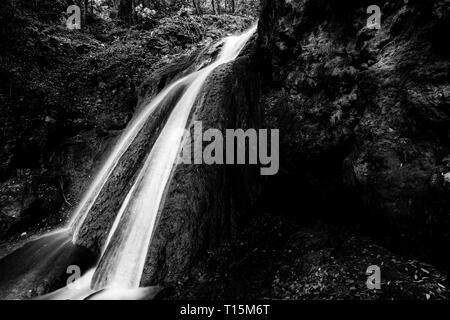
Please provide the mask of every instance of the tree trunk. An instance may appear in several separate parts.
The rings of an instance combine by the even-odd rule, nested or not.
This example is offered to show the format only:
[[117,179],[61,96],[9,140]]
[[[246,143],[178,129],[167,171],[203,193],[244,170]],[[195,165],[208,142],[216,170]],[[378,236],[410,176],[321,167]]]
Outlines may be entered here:
[[213,14],[217,14],[215,1],[213,0],[211,0],[211,2]]

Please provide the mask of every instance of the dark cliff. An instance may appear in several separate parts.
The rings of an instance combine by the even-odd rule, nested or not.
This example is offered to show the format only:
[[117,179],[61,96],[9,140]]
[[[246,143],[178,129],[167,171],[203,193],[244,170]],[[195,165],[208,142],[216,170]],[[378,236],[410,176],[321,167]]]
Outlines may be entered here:
[[[281,169],[278,175],[265,182],[263,194],[255,208],[257,213],[238,234],[236,238],[207,253],[167,297],[205,299],[447,299],[449,294],[445,284],[445,273],[420,260],[429,262],[448,271],[449,219],[450,166],[449,95],[450,47],[444,36],[450,25],[450,1],[349,1],[303,0],[266,0],[263,5],[259,25],[255,59],[261,84],[260,107],[263,113],[263,127],[280,129]],[[366,288],[366,270],[371,265],[381,266],[382,290],[371,291]],[[367,28],[367,8],[374,3],[381,8],[381,30]]]
[[287,191],[289,195],[298,194],[298,199],[282,197],[282,202],[302,209],[296,214],[304,219],[320,219],[361,224],[364,230],[391,248],[448,267],[448,256],[444,253],[449,244],[450,154],[450,108],[449,63],[450,47],[443,34],[450,29],[449,1],[378,1],[381,11],[381,30],[366,27],[368,1],[266,1],[260,21],[259,34],[259,54],[265,66],[262,102],[268,126],[280,128],[282,167],[290,174],[273,185],[287,185],[297,191]]

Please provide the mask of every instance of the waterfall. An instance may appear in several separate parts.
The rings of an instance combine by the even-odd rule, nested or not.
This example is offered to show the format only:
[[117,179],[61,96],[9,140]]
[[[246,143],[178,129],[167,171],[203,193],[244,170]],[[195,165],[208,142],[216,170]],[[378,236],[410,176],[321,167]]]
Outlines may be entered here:
[[103,188],[119,162],[151,115],[165,98],[171,94],[174,90],[188,81],[190,77],[186,77],[179,80],[169,86],[156,96],[130,124],[117,142],[107,160],[103,163],[101,168],[85,194],[84,195],[72,216],[69,227],[73,235],[73,242],[75,243],[79,234],[80,229]]
[[92,285],[94,289],[109,288],[135,288],[139,287],[141,275],[144,268],[147,253],[161,201],[181,147],[181,143],[190,113],[199,94],[207,78],[215,68],[236,58],[249,38],[254,33],[254,28],[240,36],[234,36],[226,39],[222,50],[216,61],[209,66],[186,77],[192,80],[186,91],[174,108],[143,166],[135,182],[122,205],[111,230],[106,243],[106,248],[94,275]]
[[[85,275],[79,282],[85,289],[83,293],[72,294],[64,292],[50,294],[51,298],[76,298],[106,288],[114,290],[126,290],[139,288],[140,282],[153,232],[156,224],[165,189],[170,182],[170,178],[180,152],[184,131],[188,123],[189,116],[195,104],[196,99],[202,89],[207,78],[218,66],[236,59],[256,29],[255,25],[247,31],[241,35],[231,36],[224,39],[221,51],[217,58],[211,65],[187,75],[170,85],[155,97],[130,124],[113,149],[111,153],[102,166],[76,210],[68,226],[73,234],[73,242],[77,240],[80,229],[113,171],[132,144],[134,140],[149,118],[162,102],[173,94],[182,85],[187,88],[171,112],[167,120],[123,202],[110,230],[103,248],[101,257],[96,267]],[[91,288],[85,288],[89,282]]]

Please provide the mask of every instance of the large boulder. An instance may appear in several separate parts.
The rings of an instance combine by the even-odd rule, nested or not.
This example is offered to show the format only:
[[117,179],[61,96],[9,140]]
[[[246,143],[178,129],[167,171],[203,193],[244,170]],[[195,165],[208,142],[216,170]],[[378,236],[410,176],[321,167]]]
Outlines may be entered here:
[[[195,165],[179,164],[174,170],[161,207],[157,226],[154,232],[148,253],[142,280],[143,285],[175,281],[184,275],[206,249],[217,246],[222,240],[233,236],[242,217],[249,212],[249,208],[255,201],[260,190],[259,166],[233,165]],[[259,81],[253,57],[253,42],[236,61],[218,67],[208,78],[201,93],[197,98],[188,126],[192,135],[194,121],[201,121],[203,129],[216,128],[221,130],[243,128],[259,128],[261,124],[261,114],[258,103],[259,97]],[[110,177],[84,222],[78,235],[77,244],[88,248],[99,256],[115,217],[143,162],[156,139],[174,105],[186,88],[181,85],[178,93],[166,99],[165,103],[160,105],[148,120]],[[151,94],[144,91],[157,92],[158,83],[168,81],[175,76],[173,68],[169,67],[155,73],[142,85],[140,96],[142,100],[138,104],[140,109],[149,101]],[[195,143],[186,139],[185,143]]]
[[[261,180],[258,166],[238,165],[209,165],[181,164],[175,169],[171,183],[166,192],[166,197],[150,248],[141,283],[147,285],[164,281],[171,282],[182,278],[207,249],[213,248],[226,239],[234,236],[243,217],[249,213],[249,209],[260,193]],[[211,128],[222,130],[240,128],[244,129],[261,127],[261,114],[258,103],[259,93],[259,81],[251,54],[245,54],[235,61],[218,67],[208,79],[197,101],[197,107],[193,112],[189,129],[194,137],[193,121],[201,121],[204,130]]]

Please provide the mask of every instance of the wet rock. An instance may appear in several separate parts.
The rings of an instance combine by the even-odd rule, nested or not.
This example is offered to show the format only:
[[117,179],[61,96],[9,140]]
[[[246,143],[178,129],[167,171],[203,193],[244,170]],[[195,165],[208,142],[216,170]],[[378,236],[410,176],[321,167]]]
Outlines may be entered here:
[[35,240],[28,242],[24,245],[0,260],[0,298],[8,300],[17,299],[28,299],[36,297],[66,286],[71,275],[68,271],[68,266],[78,266],[82,274],[88,271],[94,263],[95,259],[87,249],[74,245],[70,234],[64,231],[59,231],[39,238]]
[[[180,164],[175,169],[172,180],[166,191],[166,196],[149,251],[142,282],[145,286],[164,281],[172,281],[181,277],[204,252],[208,248],[216,246],[224,239],[232,237],[236,231],[236,227],[258,194],[259,168],[255,166],[203,165],[188,165]],[[203,129],[214,128],[259,128],[261,123],[261,113],[258,106],[259,84],[255,67],[250,56],[252,52],[251,45],[237,61],[217,68],[209,78],[198,100],[197,106],[192,112],[189,126],[192,130],[193,121],[202,121]],[[174,105],[186,88],[180,85],[179,92],[169,98],[153,113],[123,157],[107,182],[81,228],[77,243],[99,254],[118,211],[138,172]],[[157,74],[141,87],[141,101],[138,105],[143,106],[154,89],[155,79],[160,79]],[[170,67],[162,70],[159,75],[169,75]]]
[[[179,93],[174,95],[171,99],[166,100],[150,117],[129,147],[128,151],[119,161],[116,168],[111,174],[108,180],[99,195],[89,214],[80,229],[77,244],[81,245],[89,249],[96,254],[100,254],[109,231],[121,206],[137,175],[139,170],[151,149],[158,136],[164,122],[168,116],[179,96],[183,92],[181,88]],[[72,172],[82,173],[80,166],[75,164]],[[117,139],[114,139],[105,149],[112,148]],[[88,167],[85,172],[93,172],[92,167]],[[84,185],[84,189],[88,187],[87,180]],[[89,159],[89,153],[85,156]]]
[[[254,166],[213,165],[191,165],[181,164],[175,170],[172,181],[167,190],[167,195],[150,248],[142,280],[143,285],[181,279],[206,249],[219,245],[223,240],[235,236],[238,225],[259,193],[259,169]],[[217,68],[209,78],[201,95],[197,98],[199,102],[198,107],[193,112],[191,121],[202,121],[203,129],[214,128],[224,129],[229,128],[259,128],[261,124],[261,113],[257,105],[259,90],[259,83],[251,57],[244,55],[235,62]]]

